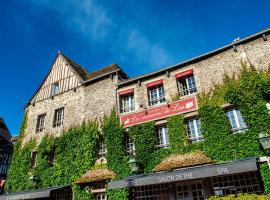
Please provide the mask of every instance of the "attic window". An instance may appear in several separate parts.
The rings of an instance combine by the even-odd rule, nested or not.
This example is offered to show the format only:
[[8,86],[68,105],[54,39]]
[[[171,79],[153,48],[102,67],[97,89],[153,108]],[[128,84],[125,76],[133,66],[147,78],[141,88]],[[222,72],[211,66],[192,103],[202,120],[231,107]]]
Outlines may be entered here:
[[55,83],[53,83],[51,87],[51,96],[54,96],[58,94],[59,92],[59,83],[57,82]]

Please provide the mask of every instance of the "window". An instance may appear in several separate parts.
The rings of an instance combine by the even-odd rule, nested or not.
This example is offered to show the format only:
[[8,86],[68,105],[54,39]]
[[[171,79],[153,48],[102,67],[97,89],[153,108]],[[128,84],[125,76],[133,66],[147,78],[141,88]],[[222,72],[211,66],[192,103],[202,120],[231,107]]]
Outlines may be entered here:
[[125,140],[125,147],[127,148],[125,148],[127,152],[131,155],[135,155],[135,146],[133,141],[130,137],[126,136],[125,138],[126,142]]
[[45,118],[46,114],[41,114],[43,115],[39,115],[37,119],[36,132],[36,133],[41,132],[44,130]]
[[107,200],[107,196],[106,193],[100,193],[95,195],[95,200]]
[[160,147],[168,147],[169,145],[168,130],[169,129],[165,126],[161,127],[158,127],[157,132],[157,146]]
[[101,158],[105,157],[106,153],[106,148],[105,144],[103,140],[100,140],[99,142],[98,153],[98,157]]
[[51,85],[51,96],[54,96],[58,94],[59,92],[59,84],[57,83],[55,83]]
[[266,104],[269,114],[270,112],[270,102],[269,100]]
[[30,168],[33,168],[37,166],[37,151],[33,151],[31,154],[31,164]]
[[201,134],[200,127],[200,120],[198,119],[191,119],[186,122],[188,135],[189,138],[192,143],[199,142],[199,141],[203,141],[203,135]]
[[191,75],[185,76],[177,79],[179,92],[180,94],[180,96],[184,96],[192,94],[197,92],[197,90],[194,76],[193,74]]
[[129,94],[121,96],[120,95],[121,107],[121,113],[125,113],[128,112],[133,111],[135,110],[134,99],[134,94],[132,93],[133,94]]
[[58,127],[62,125],[63,125],[64,117],[64,108],[60,108],[60,109],[55,110],[54,118],[53,127]]
[[232,109],[230,110],[226,113],[226,114],[228,118],[233,132],[237,133],[238,132],[243,132],[247,130],[247,125],[246,125],[242,116],[239,109]]
[[55,154],[56,149],[54,146],[49,153],[48,151],[47,158],[50,165],[54,165],[56,159],[56,155]]
[[221,176],[212,177],[212,183],[215,195],[218,196],[223,196],[233,194],[247,193],[252,194],[262,194],[263,192],[263,188],[261,184],[261,180],[260,176],[257,171],[250,171],[252,172],[247,172],[238,174],[234,174]]
[[157,85],[152,87],[151,87],[147,90],[149,90],[150,106],[155,105],[162,103],[166,101],[165,98],[165,94],[163,85]]

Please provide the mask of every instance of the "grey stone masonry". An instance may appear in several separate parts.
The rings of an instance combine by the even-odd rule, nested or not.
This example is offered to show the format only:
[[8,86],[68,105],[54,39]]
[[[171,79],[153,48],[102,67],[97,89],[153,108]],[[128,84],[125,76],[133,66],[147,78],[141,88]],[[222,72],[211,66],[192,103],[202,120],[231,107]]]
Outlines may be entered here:
[[[192,69],[197,88],[197,93],[206,92],[212,89],[214,84],[222,83],[225,74],[231,76],[234,74],[238,74],[242,68],[241,63],[251,64],[255,66],[255,68],[262,70],[266,70],[270,63],[270,30],[266,30],[266,31],[256,34],[233,44],[190,60],[164,69],[121,82],[118,87],[118,93],[133,88],[134,92],[135,112],[141,111],[150,107],[149,104],[148,93],[146,85],[151,82],[162,79],[165,92],[166,101],[171,102],[173,97],[179,93],[177,83],[176,74]],[[129,112],[121,115],[131,114]],[[119,101],[117,105],[120,105]]]
[[[108,115],[115,106],[119,109],[119,98],[118,93],[129,89],[134,89],[134,93],[135,111],[131,112],[137,112],[149,107],[147,84],[154,81],[162,79],[165,92],[166,101],[171,102],[173,96],[179,93],[177,83],[176,74],[192,69],[196,84],[198,93],[211,90],[214,84],[221,83],[225,74],[231,75],[239,73],[241,66],[241,62],[254,65],[257,69],[266,70],[270,62],[270,29],[269,29],[209,53],[188,61],[148,74],[135,78],[127,79],[123,71],[115,65],[103,69],[88,76],[87,72],[78,65],[68,60],[61,53],[55,60],[52,69],[35,94],[25,108],[28,118],[25,133],[24,144],[33,138],[39,143],[45,135],[58,136],[65,130],[74,125],[78,125],[84,121],[93,120],[101,121],[105,115]],[[56,127],[53,126],[55,115],[55,109],[64,108],[64,116],[63,125]],[[48,98],[54,84],[59,87],[59,91],[64,91],[50,98]],[[45,114],[43,126],[41,131],[37,131],[38,121],[38,117]],[[96,81],[87,82],[87,76]],[[121,77],[122,81],[120,82],[119,74],[117,70],[121,70]],[[84,74],[83,78],[80,74]]]

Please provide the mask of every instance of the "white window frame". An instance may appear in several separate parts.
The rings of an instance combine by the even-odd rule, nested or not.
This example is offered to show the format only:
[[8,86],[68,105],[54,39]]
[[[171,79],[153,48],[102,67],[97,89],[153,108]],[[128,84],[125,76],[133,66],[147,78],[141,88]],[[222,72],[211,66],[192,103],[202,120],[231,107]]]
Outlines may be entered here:
[[[150,104],[150,106],[152,106],[160,104],[166,102],[165,93],[164,87],[163,84],[159,84],[161,85],[158,85],[151,87],[148,88],[148,92]],[[153,96],[156,96],[154,99]],[[154,95],[155,94],[157,95]]]
[[204,139],[200,129],[201,125],[200,119],[196,118],[192,118],[194,119],[190,119],[186,121],[186,125],[188,137],[189,139],[192,143],[199,142],[203,141]]
[[[197,92],[196,80],[195,79],[194,74],[186,76],[178,78],[177,79],[177,83],[180,96],[185,96],[193,94]],[[192,87],[190,87],[189,81],[191,81],[193,83]],[[184,82],[185,85],[181,84]]]
[[[244,132],[248,130],[248,128],[244,120],[244,118],[243,118],[239,109],[234,109],[236,108],[232,109],[231,109],[226,112],[226,115],[229,121],[231,126],[231,130],[235,133],[239,133]],[[235,121],[235,123],[236,127],[233,127],[233,121]],[[229,114],[231,113],[232,115]],[[242,124],[241,122],[242,120]]]
[[121,113],[125,113],[130,112],[135,110],[134,96],[133,92],[132,94],[128,94],[126,95],[120,96],[121,106]]
[[107,149],[106,151],[106,146],[104,140],[100,140],[98,146],[98,158],[104,158],[106,155]]
[[97,193],[94,195],[94,199],[97,200],[107,200],[108,198],[107,199],[107,195],[104,191],[104,193]]
[[53,127],[58,127],[63,125],[64,121],[64,107],[58,109],[56,109],[54,115]]
[[52,97],[58,94],[59,94],[59,84],[60,83],[56,82],[52,84],[51,87],[51,95]]
[[45,127],[45,120],[46,114],[40,114],[42,115],[38,115],[36,129],[36,133],[38,133],[44,131]]
[[135,155],[135,145],[133,139],[128,136],[126,136],[125,139],[125,148],[127,153],[131,155]]
[[165,148],[169,147],[170,143],[169,145],[169,139],[168,128],[165,126],[159,126],[157,129],[157,147],[164,148]]
[[266,107],[267,107],[269,114],[270,112],[270,101],[267,101],[266,103]]

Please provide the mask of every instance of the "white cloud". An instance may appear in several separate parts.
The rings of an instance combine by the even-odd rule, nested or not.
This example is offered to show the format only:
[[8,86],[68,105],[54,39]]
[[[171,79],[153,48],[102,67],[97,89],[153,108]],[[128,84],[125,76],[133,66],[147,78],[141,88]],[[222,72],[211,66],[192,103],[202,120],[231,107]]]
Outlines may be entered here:
[[155,68],[170,63],[170,55],[160,44],[151,41],[136,28],[129,28],[128,23],[121,24],[117,24],[113,12],[92,0],[55,1],[41,0],[39,1],[31,0],[32,6],[35,7],[43,7],[54,11],[63,23],[67,30],[80,35],[85,38],[84,41],[89,40],[109,46],[114,46],[113,50],[116,50],[119,55],[116,57],[121,58],[134,59],[138,60],[142,63],[146,63],[154,69]]

